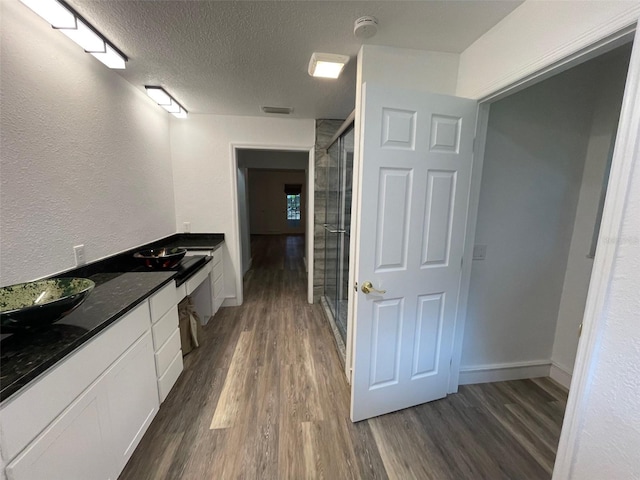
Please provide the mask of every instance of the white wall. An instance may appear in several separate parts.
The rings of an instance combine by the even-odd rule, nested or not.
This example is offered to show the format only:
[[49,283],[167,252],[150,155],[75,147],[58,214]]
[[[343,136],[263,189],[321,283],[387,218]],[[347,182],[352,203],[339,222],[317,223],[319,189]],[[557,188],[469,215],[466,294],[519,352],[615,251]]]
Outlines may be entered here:
[[487,246],[486,260],[473,261],[462,357],[462,371],[480,367],[513,366],[530,362],[550,362],[555,329],[591,122],[593,89],[598,85],[589,80],[593,66],[587,65],[559,75],[491,105],[485,153],[475,243]]
[[640,3],[636,1],[602,1],[528,0],[476,41],[461,54],[457,84],[457,95],[469,98],[482,98],[559,61],[585,48],[604,37],[635,23],[640,15]]
[[309,159],[308,152],[272,150],[247,149],[238,151],[238,165],[246,168],[271,169],[307,170],[308,166]]
[[370,82],[387,86],[394,86],[411,90],[418,90],[444,94],[455,94],[455,88],[458,71],[459,54],[456,54],[371,45],[363,45],[358,56],[358,82]]
[[87,262],[175,233],[174,195],[169,146],[169,116],[137,89],[89,55],[16,0],[1,1],[0,56],[1,112],[0,223],[0,284],[4,285],[34,279],[74,267],[73,245],[85,244]]
[[170,132],[172,157],[174,169],[174,184],[176,204],[176,225],[180,226],[186,221],[191,222],[192,232],[216,232],[225,234],[225,283],[226,305],[235,305],[237,292],[241,285],[239,241],[236,222],[237,206],[233,191],[236,187],[236,168],[233,157],[233,147],[270,147],[278,149],[299,149],[308,151],[313,148],[315,135],[315,120],[211,115],[190,115],[188,119],[172,121]]
[[[306,227],[306,175],[304,170],[267,170],[251,169],[249,177],[250,230],[251,234],[304,234]],[[297,184],[302,185],[301,202],[301,217],[298,227],[290,227],[286,218],[286,201],[284,190],[284,184]]]
[[568,387],[577,352],[579,326],[582,322],[593,262],[593,258],[588,257],[591,246],[607,163],[612,151],[611,147],[615,137],[622,99],[630,50],[625,49],[594,61],[599,65],[592,78],[598,86],[585,161],[585,165],[576,213],[558,317],[552,355],[552,376]]

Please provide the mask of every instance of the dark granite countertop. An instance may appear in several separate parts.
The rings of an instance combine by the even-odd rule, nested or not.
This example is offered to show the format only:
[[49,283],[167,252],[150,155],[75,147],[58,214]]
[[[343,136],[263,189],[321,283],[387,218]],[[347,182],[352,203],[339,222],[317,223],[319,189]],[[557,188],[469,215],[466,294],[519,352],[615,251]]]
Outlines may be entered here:
[[194,249],[216,249],[222,244],[225,236],[217,234],[177,234],[121,254],[56,275],[60,277],[78,276],[91,279],[97,284],[84,303],[70,314],[52,325],[39,331],[19,334],[0,334],[0,402],[4,401],[72,352],[134,308],[173,279],[179,285],[184,282],[212,258],[199,255],[185,257],[178,266],[168,270],[153,271],[133,260],[132,253],[139,250],[163,246],[181,246]]

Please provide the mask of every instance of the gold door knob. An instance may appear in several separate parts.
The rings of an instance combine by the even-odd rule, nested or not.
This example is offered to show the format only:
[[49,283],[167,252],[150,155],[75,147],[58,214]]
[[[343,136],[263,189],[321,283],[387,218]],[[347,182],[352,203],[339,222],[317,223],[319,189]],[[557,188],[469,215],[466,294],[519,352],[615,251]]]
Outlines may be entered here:
[[362,284],[361,289],[363,293],[368,294],[372,292],[379,293],[377,294],[382,294],[386,293],[386,290],[379,290],[374,288],[371,282],[367,281]]

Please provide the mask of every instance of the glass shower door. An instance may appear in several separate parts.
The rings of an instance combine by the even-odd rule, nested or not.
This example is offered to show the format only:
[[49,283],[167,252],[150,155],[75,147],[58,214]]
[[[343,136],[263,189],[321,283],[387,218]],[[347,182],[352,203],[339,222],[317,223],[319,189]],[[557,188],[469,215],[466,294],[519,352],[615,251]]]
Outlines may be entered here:
[[339,211],[340,209],[340,185],[341,181],[340,168],[340,149],[339,142],[335,142],[328,150],[329,158],[327,168],[327,178],[326,201],[325,222],[324,226],[325,232],[325,282],[324,287],[325,297],[334,319],[338,317],[339,297],[339,285],[338,281],[339,273],[339,257],[341,237],[339,225],[340,219]]
[[328,149],[329,157],[327,168],[327,175],[325,233],[325,299],[329,307],[336,327],[344,343],[346,342],[348,301],[350,292],[348,287],[349,277],[349,261],[352,183],[354,131],[352,126]]

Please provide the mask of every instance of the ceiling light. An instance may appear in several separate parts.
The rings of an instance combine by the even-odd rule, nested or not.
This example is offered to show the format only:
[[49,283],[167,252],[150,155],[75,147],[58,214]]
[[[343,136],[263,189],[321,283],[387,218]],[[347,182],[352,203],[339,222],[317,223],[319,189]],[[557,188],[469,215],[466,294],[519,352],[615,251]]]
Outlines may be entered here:
[[345,65],[349,60],[348,56],[333,54],[321,53],[313,52],[309,65],[308,71],[311,76],[329,78],[338,78]]
[[125,69],[125,60],[117,51],[113,49],[110,45],[106,44],[104,52],[91,52],[91,55],[100,61],[108,67],[114,69]]
[[66,28],[60,29],[61,32],[72,40],[87,52],[105,52],[105,43],[103,39],[87,26],[84,22],[77,20],[77,28]]
[[188,112],[172,97],[161,87],[157,86],[145,86],[146,91],[148,96],[152,98],[157,103],[168,112],[179,118],[187,118]]
[[20,1],[44,19],[55,28],[75,28],[75,16],[65,7],[55,0],[22,0]]
[[89,53],[108,67],[116,69],[124,69],[127,57],[108,40],[62,0],[19,0],[24,4],[48,22],[54,28],[59,30]]

